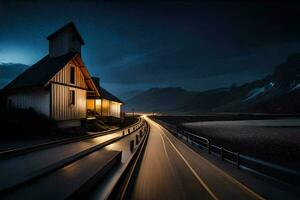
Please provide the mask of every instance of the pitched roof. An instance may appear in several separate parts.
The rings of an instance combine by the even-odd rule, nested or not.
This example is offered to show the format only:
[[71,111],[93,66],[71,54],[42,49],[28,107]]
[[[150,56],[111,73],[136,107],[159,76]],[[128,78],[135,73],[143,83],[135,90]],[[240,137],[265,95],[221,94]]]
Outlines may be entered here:
[[103,88],[104,87],[97,86],[97,88],[101,96],[101,98],[110,100],[115,102],[122,103],[123,103],[122,101],[112,94]]
[[44,85],[57,73],[72,59],[76,56],[77,52],[70,52],[70,53],[57,57],[49,57],[49,55],[46,56],[29,68],[22,73],[16,78],[6,86],[3,89],[4,91],[33,86],[40,86]]
[[97,89],[100,94],[100,98],[109,100],[120,103],[124,103],[122,101],[112,94],[99,85],[99,78],[95,77],[92,77],[92,79]]
[[83,46],[84,42],[84,41],[76,27],[74,23],[75,22],[70,21],[72,22],[70,22],[53,33],[46,38],[49,40],[53,38],[60,33],[65,30],[69,28],[71,28],[73,30]]

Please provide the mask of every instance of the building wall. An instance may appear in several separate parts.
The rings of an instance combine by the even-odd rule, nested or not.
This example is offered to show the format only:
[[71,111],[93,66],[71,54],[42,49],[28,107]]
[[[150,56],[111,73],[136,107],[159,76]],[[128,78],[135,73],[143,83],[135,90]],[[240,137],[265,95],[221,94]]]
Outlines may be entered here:
[[100,116],[101,114],[101,99],[87,99],[87,109],[90,110],[97,112]]
[[102,99],[102,116],[110,116],[110,101],[106,99]]
[[111,116],[115,117],[120,118],[121,106],[121,104],[117,102],[110,101],[110,116]]
[[[83,75],[79,67],[72,61],[71,61],[53,77],[50,81],[51,87],[52,117],[57,120],[69,120],[85,118],[86,116],[87,103],[86,100],[86,92],[87,86]],[[70,72],[71,67],[75,67],[75,81],[73,85],[70,81]],[[75,105],[71,105],[70,89],[75,91]]]
[[[64,84],[73,85],[77,87],[85,88],[86,89],[87,87],[84,77],[78,65],[77,67],[76,64],[72,62],[70,62],[53,77],[50,81],[55,82],[63,83]],[[70,72],[71,67],[75,67],[75,84],[71,84],[70,81]]]
[[81,45],[78,39],[73,40],[73,33],[71,30],[67,30],[63,32],[62,32],[54,38],[52,38],[49,42],[49,53],[51,57],[55,57],[63,55],[71,51],[75,51],[79,53],[81,53]]
[[95,104],[96,108],[95,106],[96,110],[95,111],[99,113],[101,116],[101,103],[102,103],[101,99],[97,99],[95,100]]
[[[121,117],[121,103],[116,102],[105,99],[99,100],[101,99],[88,99],[87,102],[87,109],[92,110],[96,112],[101,116],[111,116],[119,118]],[[102,112],[101,113],[101,108],[102,108]],[[101,106],[102,103],[102,107]]]
[[[86,118],[86,105],[87,107],[86,98],[86,90],[82,89],[75,88],[68,86],[53,83],[51,84],[51,88],[52,96],[51,94],[52,110],[52,118],[56,120],[69,120]],[[71,105],[70,89],[75,91],[75,104]]]
[[43,88],[39,88],[41,89],[33,89],[29,91],[24,91],[16,93],[8,94],[7,98],[7,102],[11,101],[11,103],[12,107],[17,108],[25,109],[32,108],[37,112],[49,117],[50,115],[50,91],[47,90]]

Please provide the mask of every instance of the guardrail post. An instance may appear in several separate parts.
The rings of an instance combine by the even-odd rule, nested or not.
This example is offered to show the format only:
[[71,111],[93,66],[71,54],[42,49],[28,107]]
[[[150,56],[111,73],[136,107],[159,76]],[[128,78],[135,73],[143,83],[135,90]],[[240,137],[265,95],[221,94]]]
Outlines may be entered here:
[[125,135],[125,131],[123,129],[122,134],[123,137]]
[[239,170],[240,161],[239,156],[240,158],[239,153],[240,152],[237,152],[236,159],[236,165]]
[[130,133],[130,129],[128,129],[128,135]]
[[223,147],[221,147],[221,159],[224,160],[224,156]]
[[139,142],[139,138],[137,134],[136,136],[136,144],[140,143]]
[[207,146],[208,144],[208,154],[211,154],[211,146],[209,140]]
[[133,152],[134,148],[134,141],[132,139],[130,142],[130,151]]

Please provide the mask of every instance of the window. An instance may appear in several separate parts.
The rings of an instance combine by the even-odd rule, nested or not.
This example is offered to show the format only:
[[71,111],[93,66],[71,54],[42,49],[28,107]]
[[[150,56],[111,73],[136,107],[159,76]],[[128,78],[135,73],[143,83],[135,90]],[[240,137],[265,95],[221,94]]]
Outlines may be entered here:
[[75,67],[71,67],[70,70],[70,82],[71,84],[75,84]]
[[69,93],[70,99],[70,105],[75,105],[75,90],[71,90],[69,91],[70,95]]

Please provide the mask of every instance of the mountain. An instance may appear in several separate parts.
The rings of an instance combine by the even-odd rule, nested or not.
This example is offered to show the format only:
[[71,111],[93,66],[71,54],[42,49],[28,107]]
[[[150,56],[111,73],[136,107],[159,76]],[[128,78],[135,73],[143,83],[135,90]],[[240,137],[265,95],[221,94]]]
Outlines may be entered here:
[[117,95],[121,98],[119,99],[122,99],[124,101],[126,101],[132,98],[142,92],[144,91],[142,90],[130,90],[132,91],[128,91]]
[[258,101],[253,105],[249,107],[249,110],[254,111],[262,111],[274,113],[299,113],[300,111],[300,54],[294,54],[288,57],[285,63],[282,64],[277,67],[274,72],[271,76],[272,81],[274,82],[274,86],[277,93],[273,92],[273,97],[263,100],[265,101]]
[[300,113],[300,54],[294,54],[289,56],[285,62],[276,67],[273,73],[260,80],[258,80],[239,86],[234,86],[227,88],[221,88],[200,92],[191,92],[178,88],[154,88],[138,95],[128,101],[128,109],[136,108],[136,110],[141,111],[178,112],[194,114],[208,112],[256,112],[279,113]]
[[23,64],[15,63],[0,63],[0,89],[4,87],[6,85],[17,76],[21,73],[28,68],[28,66]]
[[[300,95],[300,54],[293,54],[287,58],[287,61],[276,67],[273,73],[261,80],[254,81],[237,87],[224,89],[220,91],[216,91],[211,95],[212,91],[201,93],[187,105],[197,104],[202,106],[194,106],[193,111],[197,112],[257,112],[280,113],[294,113],[300,111],[300,104],[298,103]],[[189,111],[193,110],[187,106],[185,109]],[[210,96],[206,94],[210,92]]]
[[124,110],[128,111],[132,111],[134,108],[134,111],[156,112],[160,112],[171,111],[176,110],[179,105],[184,105],[192,99],[196,93],[194,92],[188,91],[178,87],[170,87],[168,88],[152,88],[137,95],[125,102]]

